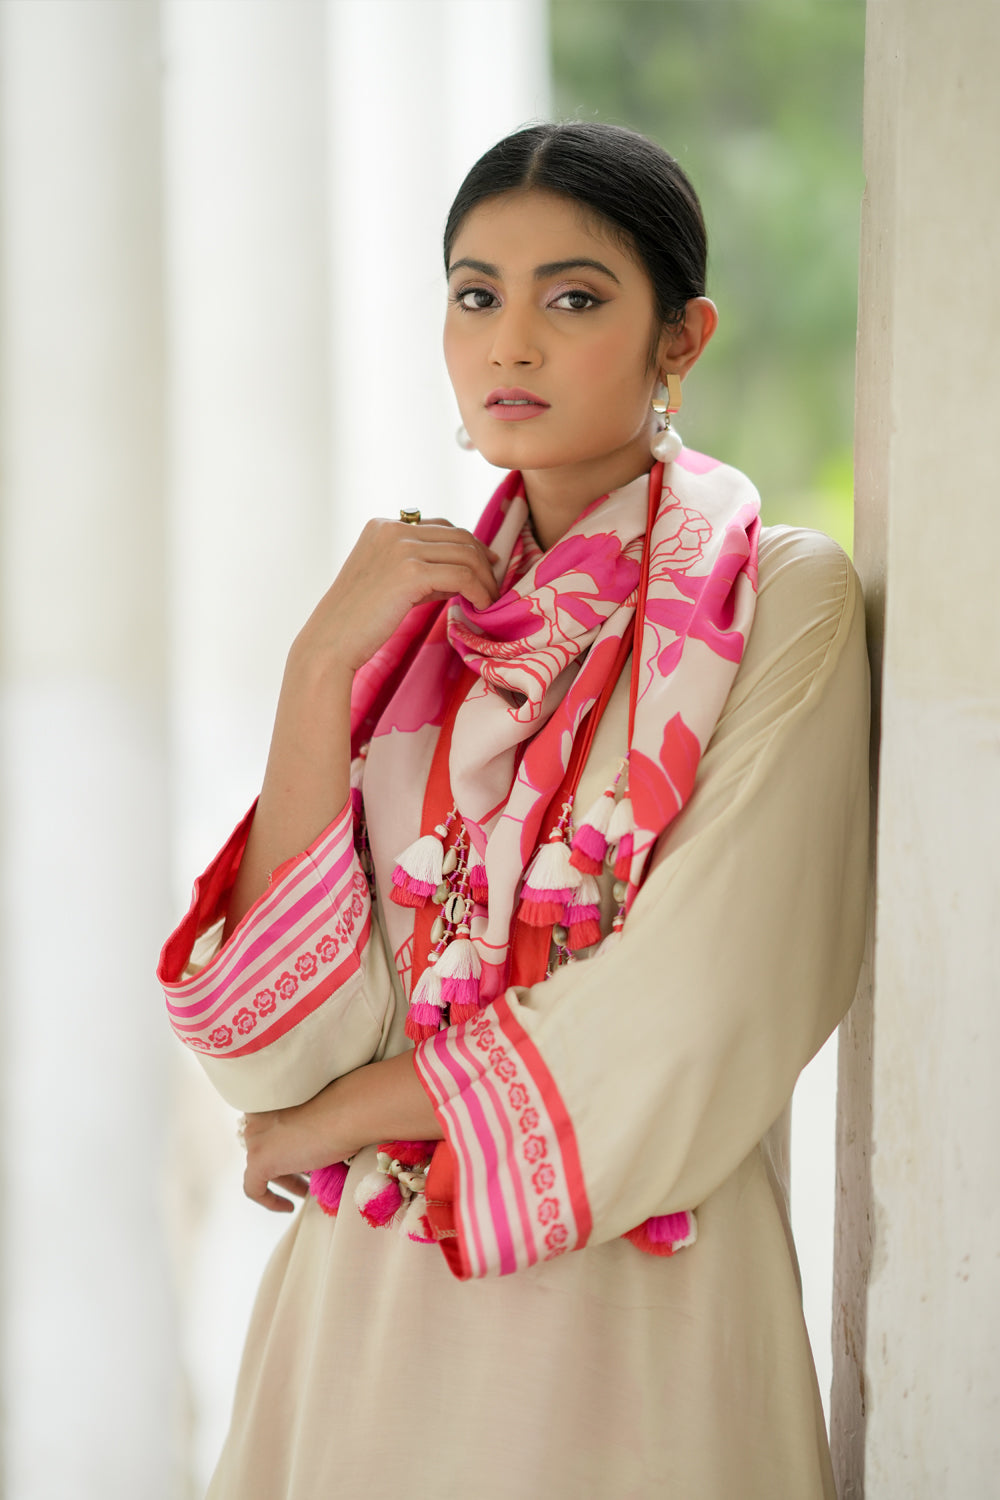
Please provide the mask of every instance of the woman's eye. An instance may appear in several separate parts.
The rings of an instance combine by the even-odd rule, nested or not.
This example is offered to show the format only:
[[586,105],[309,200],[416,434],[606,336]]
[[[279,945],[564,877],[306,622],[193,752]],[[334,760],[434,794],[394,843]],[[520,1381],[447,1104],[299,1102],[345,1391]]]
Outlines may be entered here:
[[477,287],[467,289],[457,293],[454,299],[459,307],[469,311],[486,310],[495,306],[497,301],[494,293],[486,288]]
[[600,299],[589,293],[581,290],[572,290],[563,293],[556,297],[550,305],[561,310],[580,311],[601,305]]

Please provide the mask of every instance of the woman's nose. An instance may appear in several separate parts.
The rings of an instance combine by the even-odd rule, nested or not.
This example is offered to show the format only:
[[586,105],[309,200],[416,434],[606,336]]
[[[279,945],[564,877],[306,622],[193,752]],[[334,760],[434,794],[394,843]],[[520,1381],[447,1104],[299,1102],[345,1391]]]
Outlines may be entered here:
[[538,367],[542,358],[531,314],[507,307],[502,311],[494,324],[494,338],[490,353],[490,362],[499,367]]

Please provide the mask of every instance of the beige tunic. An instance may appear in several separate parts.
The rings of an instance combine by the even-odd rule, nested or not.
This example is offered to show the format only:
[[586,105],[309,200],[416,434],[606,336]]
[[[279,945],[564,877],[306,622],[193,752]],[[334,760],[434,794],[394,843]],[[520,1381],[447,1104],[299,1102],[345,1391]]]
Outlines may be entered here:
[[[805,1328],[778,1159],[794,1080],[850,1004],[861,955],[866,894],[868,697],[862,602],[856,577],[839,548],[815,534],[778,528],[762,533],[756,621],[730,697],[700,767],[693,799],[664,837],[617,949],[509,996],[519,1022],[542,1054],[573,1122],[594,1226],[588,1247],[508,1276],[456,1281],[439,1250],[366,1225],[346,1199],[336,1221],[307,1201],[272,1257],[255,1306],[235,1400],[232,1428],[210,1491],[211,1500],[387,1500],[404,1494],[448,1500],[569,1500],[803,1500],[835,1496],[822,1415]],[[696,1207],[698,1242],[669,1259],[646,1256],[618,1236],[648,1215]],[[627,709],[626,673],[598,734],[579,794],[582,806],[601,791],[623,750]],[[380,954],[354,983],[374,1017],[384,988],[381,1056],[404,1049],[403,1005]],[[372,1151],[356,1159],[352,1173],[370,1170]]]

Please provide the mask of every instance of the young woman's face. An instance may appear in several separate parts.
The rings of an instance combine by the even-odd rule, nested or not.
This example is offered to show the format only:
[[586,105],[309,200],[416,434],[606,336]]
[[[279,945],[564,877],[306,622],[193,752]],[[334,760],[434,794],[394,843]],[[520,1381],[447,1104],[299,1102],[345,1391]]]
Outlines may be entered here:
[[452,247],[444,338],[445,357],[463,421],[474,445],[492,465],[525,471],[570,468],[576,480],[594,475],[594,496],[609,486],[607,474],[620,483],[650,467],[651,398],[661,374],[649,357],[656,325],[653,289],[647,273],[571,201],[547,192],[531,190],[502,194],[479,205],[464,219]]

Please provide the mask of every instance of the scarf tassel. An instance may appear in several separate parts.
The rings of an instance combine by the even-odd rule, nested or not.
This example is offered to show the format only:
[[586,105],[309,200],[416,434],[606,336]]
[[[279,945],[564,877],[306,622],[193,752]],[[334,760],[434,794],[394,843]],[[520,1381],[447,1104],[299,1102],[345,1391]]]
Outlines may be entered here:
[[621,880],[627,880],[630,874],[634,842],[635,826],[631,799],[626,795],[615,806],[607,831],[608,854],[607,859],[613,866],[615,878]]
[[613,786],[606,789],[593,805],[577,828],[572,841],[570,863],[574,869],[588,875],[597,875],[602,869],[608,842],[607,835],[609,824],[615,809],[615,790]]
[[600,889],[596,880],[592,875],[585,875],[579,889],[566,907],[563,923],[567,930],[566,946],[572,953],[591,946],[601,941],[600,912]]
[[399,1229],[409,1240],[422,1244],[432,1244],[436,1241],[427,1216],[425,1194],[414,1194]]
[[566,905],[572,901],[581,880],[580,872],[570,864],[570,849],[560,836],[551,840],[539,849],[527,871],[522,888],[518,912],[519,919],[530,926],[544,926],[562,922]]
[[472,941],[466,937],[459,937],[450,943],[442,954],[435,967],[435,973],[440,978],[442,999],[449,1008],[449,1020],[453,1024],[472,1019],[478,1014],[480,1006],[480,986],[481,964],[479,956]]
[[477,904],[486,905],[488,900],[488,877],[486,867],[482,857],[476,850],[472,850],[469,857],[468,868],[469,887],[472,898]]
[[354,1201],[365,1220],[374,1227],[387,1227],[405,1202],[403,1190],[397,1180],[380,1171],[372,1171],[363,1178],[355,1191]]
[[419,838],[408,846],[398,857],[391,876],[392,886],[390,897],[395,904],[408,907],[422,907],[441,883],[443,878],[444,851],[442,839],[435,834],[428,834]]
[[323,1212],[335,1218],[339,1209],[349,1169],[347,1162],[338,1162],[313,1171],[309,1175],[309,1190]]
[[666,1215],[652,1216],[623,1236],[644,1253],[660,1256],[671,1256],[677,1251],[693,1245],[697,1239],[697,1223],[693,1212],[682,1211]]
[[404,1026],[406,1036],[416,1044],[435,1035],[444,1023],[443,1011],[445,1003],[442,993],[442,981],[436,969],[427,968],[422,975],[411,998]]

